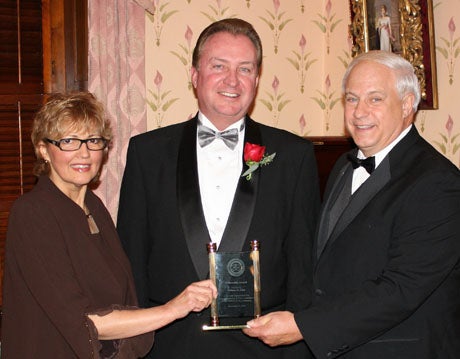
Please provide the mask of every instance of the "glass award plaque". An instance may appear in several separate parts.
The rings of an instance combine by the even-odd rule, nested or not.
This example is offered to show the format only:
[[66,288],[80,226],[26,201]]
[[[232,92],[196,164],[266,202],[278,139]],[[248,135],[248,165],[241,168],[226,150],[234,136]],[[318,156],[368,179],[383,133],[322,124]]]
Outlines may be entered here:
[[210,278],[216,286],[218,291],[218,297],[212,301],[211,306],[210,325],[203,325],[203,330],[211,330],[242,329],[247,327],[246,323],[248,319],[259,317],[261,313],[260,298],[260,277],[259,254],[260,246],[259,241],[255,240],[251,242],[251,251],[247,252],[217,252],[215,243],[207,244],[209,262]]

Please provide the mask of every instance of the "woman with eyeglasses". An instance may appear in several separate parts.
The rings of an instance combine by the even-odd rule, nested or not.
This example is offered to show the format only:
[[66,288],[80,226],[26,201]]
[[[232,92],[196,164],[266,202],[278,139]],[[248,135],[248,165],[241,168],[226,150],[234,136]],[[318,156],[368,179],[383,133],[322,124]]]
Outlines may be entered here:
[[89,93],[55,95],[36,114],[31,135],[37,158],[34,172],[39,178],[33,190],[19,198],[11,209],[7,235],[3,295],[2,357],[27,359],[72,358],[137,358],[147,353],[153,342],[153,331],[194,311],[198,312],[208,306],[216,295],[216,288],[209,280],[191,284],[179,295],[164,305],[146,309],[138,309],[131,269],[120,243],[110,215],[98,197],[88,188],[98,180],[102,164],[107,156],[112,134],[109,122],[105,117],[102,105]]

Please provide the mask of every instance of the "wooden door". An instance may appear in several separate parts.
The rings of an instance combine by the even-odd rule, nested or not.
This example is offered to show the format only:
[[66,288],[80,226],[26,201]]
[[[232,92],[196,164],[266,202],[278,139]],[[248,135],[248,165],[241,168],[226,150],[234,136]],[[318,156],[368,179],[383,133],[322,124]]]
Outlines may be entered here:
[[[41,103],[43,91],[43,66],[41,8],[41,2],[36,0],[0,0],[0,247],[1,269],[3,269],[4,247],[8,214],[12,203],[19,196],[32,188],[35,182],[35,178],[32,173],[34,158],[34,152],[31,144],[30,135],[33,116]],[[2,286],[0,280],[0,291]]]
[[41,105],[45,96],[50,93],[87,90],[87,0],[0,0],[0,307],[2,286],[4,249],[8,217],[11,206],[15,199],[32,188],[36,180],[32,173],[35,157],[30,138],[33,116]]

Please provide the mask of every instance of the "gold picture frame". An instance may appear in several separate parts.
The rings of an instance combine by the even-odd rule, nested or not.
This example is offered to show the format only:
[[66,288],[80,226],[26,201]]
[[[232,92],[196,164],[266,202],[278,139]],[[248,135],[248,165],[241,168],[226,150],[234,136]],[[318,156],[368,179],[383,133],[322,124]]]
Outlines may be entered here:
[[379,25],[382,21],[377,18],[387,16],[390,30],[393,29],[391,40],[391,51],[398,53],[412,64],[420,83],[422,96],[419,109],[438,109],[438,96],[436,68],[433,8],[432,0],[350,0],[351,19],[350,32],[353,39],[352,56],[375,49],[380,49],[379,36]]

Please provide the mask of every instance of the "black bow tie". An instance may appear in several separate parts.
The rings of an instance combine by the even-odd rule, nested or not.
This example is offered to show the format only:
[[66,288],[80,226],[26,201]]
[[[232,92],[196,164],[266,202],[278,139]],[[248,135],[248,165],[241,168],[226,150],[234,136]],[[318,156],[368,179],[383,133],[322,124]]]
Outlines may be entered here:
[[360,159],[355,156],[348,154],[347,157],[350,162],[351,162],[353,169],[355,169],[361,166],[371,175],[375,168],[375,158],[374,156],[363,159]]
[[221,139],[226,145],[226,146],[232,150],[235,148],[238,142],[238,136],[239,132],[238,129],[234,128],[220,132],[217,132],[201,124],[198,124],[198,141],[201,148],[206,146],[216,139]]

